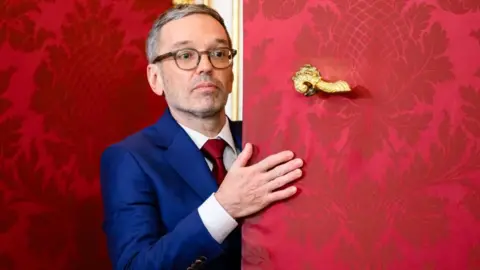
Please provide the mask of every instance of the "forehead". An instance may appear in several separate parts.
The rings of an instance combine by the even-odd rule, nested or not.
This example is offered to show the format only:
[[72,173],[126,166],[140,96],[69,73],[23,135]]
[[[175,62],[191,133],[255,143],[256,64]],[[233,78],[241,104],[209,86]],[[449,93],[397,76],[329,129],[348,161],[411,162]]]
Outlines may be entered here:
[[180,43],[184,44],[187,43],[190,45],[197,47],[206,47],[214,44],[221,40],[227,41],[228,39],[226,31],[218,21],[209,15],[201,14],[193,14],[177,20],[172,21],[164,25],[160,32],[160,49],[172,49],[175,45]]

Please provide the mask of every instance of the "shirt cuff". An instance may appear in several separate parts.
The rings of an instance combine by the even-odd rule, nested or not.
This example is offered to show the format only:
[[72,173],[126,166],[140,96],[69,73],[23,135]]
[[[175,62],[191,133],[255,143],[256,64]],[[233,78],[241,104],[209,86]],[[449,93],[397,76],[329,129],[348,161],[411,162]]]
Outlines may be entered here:
[[220,244],[224,241],[227,236],[236,228],[238,224],[234,218],[232,218],[218,202],[213,193],[198,209],[199,215],[204,225],[212,237]]

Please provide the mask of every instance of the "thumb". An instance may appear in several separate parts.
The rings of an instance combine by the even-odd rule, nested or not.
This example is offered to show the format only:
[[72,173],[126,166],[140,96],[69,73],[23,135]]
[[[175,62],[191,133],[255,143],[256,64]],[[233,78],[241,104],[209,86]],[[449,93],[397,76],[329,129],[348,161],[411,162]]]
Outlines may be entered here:
[[236,168],[245,167],[252,156],[253,152],[253,148],[251,144],[247,142],[243,150],[239,155],[232,165],[232,168]]

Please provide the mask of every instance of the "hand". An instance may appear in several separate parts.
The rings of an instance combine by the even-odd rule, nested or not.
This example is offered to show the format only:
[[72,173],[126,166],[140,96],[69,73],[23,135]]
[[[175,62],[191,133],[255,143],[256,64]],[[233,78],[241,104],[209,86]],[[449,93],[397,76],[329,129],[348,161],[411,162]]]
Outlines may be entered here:
[[256,213],[272,203],[277,201],[286,199],[294,195],[298,189],[294,186],[282,189],[285,185],[301,177],[302,173],[301,168],[304,162],[300,159],[294,159],[294,154],[290,151],[286,151],[275,154],[268,157],[256,164],[246,167],[246,165],[252,156],[253,150],[252,145],[247,143],[244,149],[232,166],[215,195],[217,200],[232,217],[236,219]]

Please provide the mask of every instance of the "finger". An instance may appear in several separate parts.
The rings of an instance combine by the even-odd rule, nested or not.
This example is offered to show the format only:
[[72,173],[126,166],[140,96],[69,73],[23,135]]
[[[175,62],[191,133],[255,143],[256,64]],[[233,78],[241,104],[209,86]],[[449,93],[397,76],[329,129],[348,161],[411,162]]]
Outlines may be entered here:
[[279,189],[292,182],[298,179],[302,176],[302,171],[301,169],[297,169],[288,173],[269,182],[265,184],[265,188],[269,191],[273,191]]
[[272,203],[278,201],[286,199],[292,196],[297,193],[297,188],[294,186],[290,186],[290,187],[276,191],[267,195],[267,199],[268,203]]
[[247,142],[243,150],[239,155],[232,165],[231,169],[236,168],[245,167],[252,156],[253,152],[253,148],[251,144]]
[[292,159],[294,156],[293,152],[289,151],[284,151],[279,153],[278,153],[267,157],[255,165],[256,169],[260,171],[267,171],[282,163],[284,163]]
[[292,160],[275,167],[271,170],[266,173],[266,180],[269,181],[276,178],[281,177],[281,176],[293,171],[303,166],[303,162],[301,159],[297,158],[297,159]]

